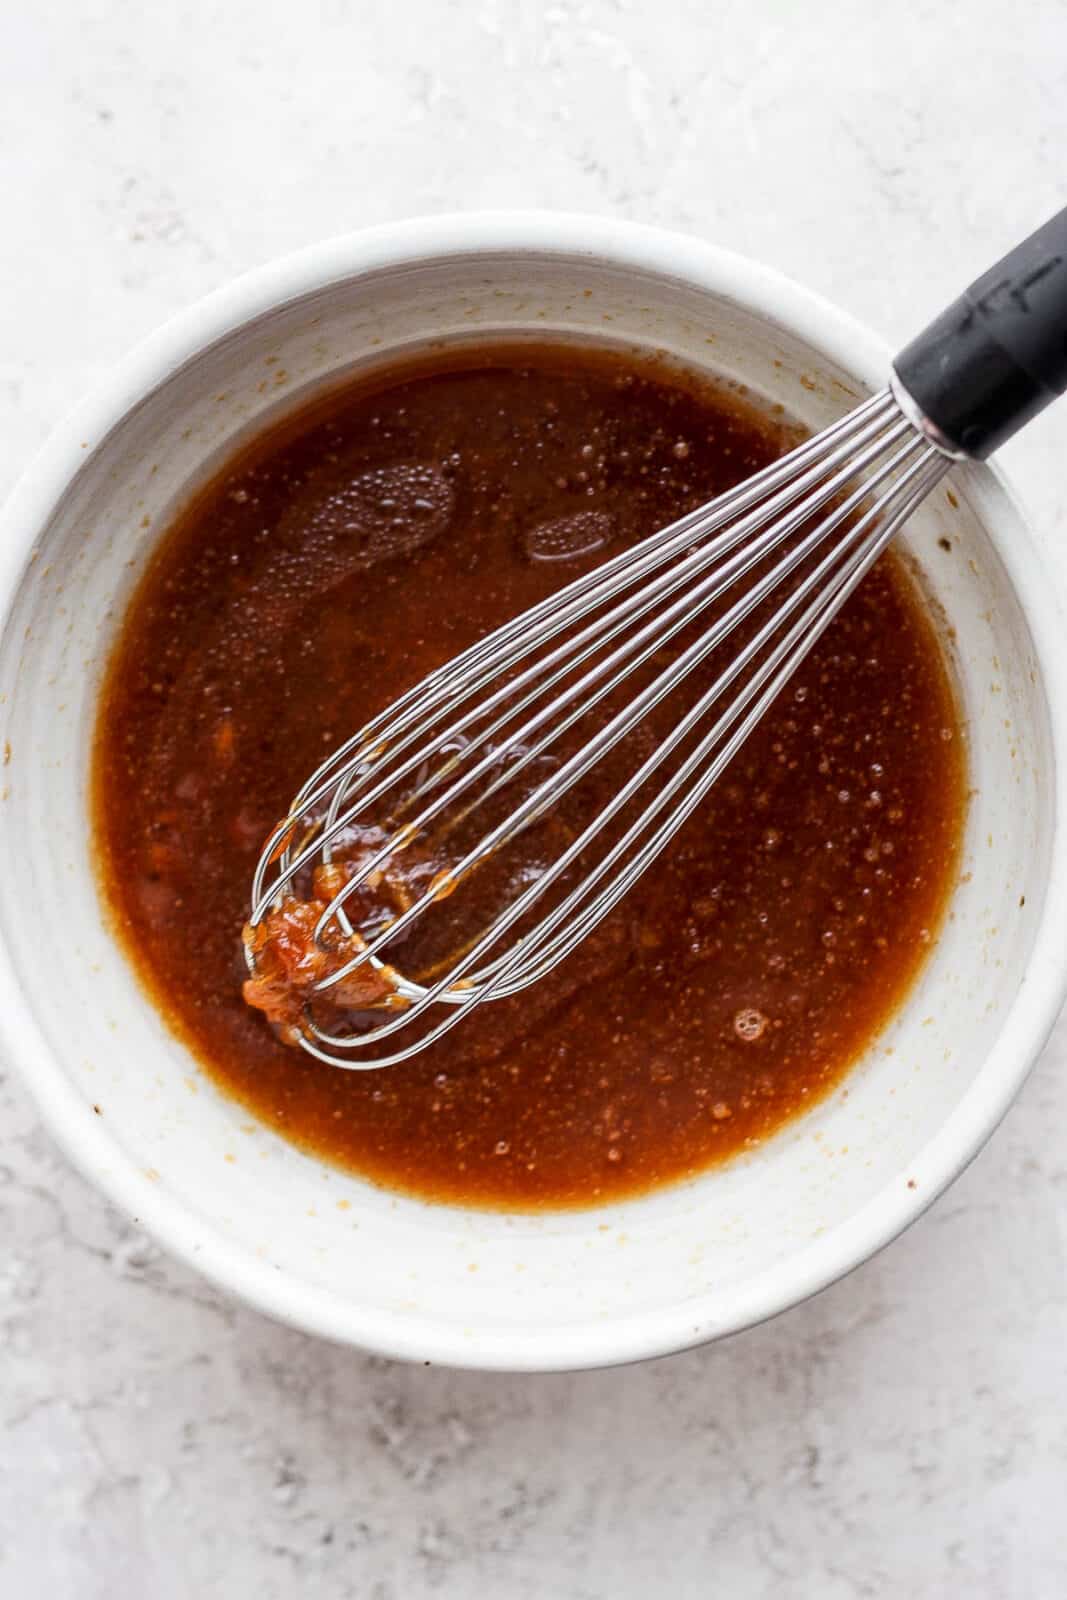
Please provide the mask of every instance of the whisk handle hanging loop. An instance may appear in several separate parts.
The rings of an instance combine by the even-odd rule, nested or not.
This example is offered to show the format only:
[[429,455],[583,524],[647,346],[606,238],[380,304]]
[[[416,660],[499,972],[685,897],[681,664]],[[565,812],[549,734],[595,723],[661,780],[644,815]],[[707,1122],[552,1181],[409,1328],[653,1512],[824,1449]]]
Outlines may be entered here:
[[1067,388],[1067,208],[1063,209],[986,271],[899,354],[894,363],[894,391],[904,411],[946,454],[983,460]]

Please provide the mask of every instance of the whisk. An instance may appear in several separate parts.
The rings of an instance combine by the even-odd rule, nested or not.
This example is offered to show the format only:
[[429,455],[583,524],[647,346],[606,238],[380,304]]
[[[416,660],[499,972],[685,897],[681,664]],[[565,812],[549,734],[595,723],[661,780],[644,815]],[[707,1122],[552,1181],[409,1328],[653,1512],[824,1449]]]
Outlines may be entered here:
[[[748,480],[611,558],[482,639],[423,679],[341,745],[305,783],[265,845],[254,875],[245,956],[254,975],[272,912],[297,899],[317,867],[312,940],[323,959],[305,1005],[297,1042],[321,1061],[348,1068],[381,1068],[412,1057],[482,1003],[517,994],[554,971],[619,903],[701,803],[902,524],[959,459],[983,459],[1067,387],[1067,208],[980,278],[897,357],[886,388]],[[566,838],[554,856],[518,877],[483,927],[464,929],[457,945],[416,975],[397,961],[439,907],[529,830],[541,828],[563,801],[704,663],[713,674],[656,744],[643,740],[628,772]],[[386,905],[374,896],[404,850],[430,850],[416,890]],[[377,1009],[346,1017],[354,976],[377,979]]]

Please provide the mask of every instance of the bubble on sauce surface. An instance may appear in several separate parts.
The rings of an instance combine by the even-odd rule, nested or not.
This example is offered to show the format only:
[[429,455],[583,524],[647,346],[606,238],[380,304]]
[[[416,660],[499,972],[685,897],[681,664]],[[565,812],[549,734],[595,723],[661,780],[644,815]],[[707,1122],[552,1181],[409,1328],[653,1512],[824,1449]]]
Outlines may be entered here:
[[306,542],[319,541],[338,554],[343,549],[357,569],[413,553],[441,535],[452,521],[456,497],[454,486],[438,464],[410,460],[355,473],[343,459],[313,473],[286,513],[279,532],[298,531]]
[[733,1021],[734,1032],[740,1040],[746,1043],[755,1042],[761,1038],[768,1025],[768,1019],[761,1011],[751,1006],[739,1010],[735,1015]]
[[615,522],[610,513],[602,510],[581,510],[541,522],[526,530],[523,536],[523,545],[526,553],[533,561],[550,562],[570,560],[590,554],[611,542],[615,535]]

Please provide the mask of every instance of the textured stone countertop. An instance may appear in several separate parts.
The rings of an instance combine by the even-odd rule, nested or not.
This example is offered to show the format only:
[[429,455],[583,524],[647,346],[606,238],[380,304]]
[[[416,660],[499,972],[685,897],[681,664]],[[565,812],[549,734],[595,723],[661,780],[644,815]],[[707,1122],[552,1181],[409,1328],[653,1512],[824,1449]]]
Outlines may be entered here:
[[[724,1344],[639,1368],[573,1376],[499,1377],[410,1368],[317,1343],[230,1303],[128,1226],[58,1155],[10,1064],[0,1065],[0,1590],[18,1600],[179,1600],[208,1593],[265,1600],[421,1600],[425,1596],[579,1600],[899,1596],[1053,1600],[1067,1593],[1067,1025],[1063,1023],[993,1143],[921,1222],[877,1259],[796,1312]],[[349,227],[427,210],[528,204],[594,211],[685,228],[775,264],[899,339],[997,252],[1067,198],[1067,4],[901,0],[893,7],[796,0],[320,0],[142,5],[129,0],[4,0],[0,19],[0,492],[60,415],[131,343],[170,313],[254,263]],[[1004,453],[1043,537],[1067,564],[1067,412],[1060,408]]]

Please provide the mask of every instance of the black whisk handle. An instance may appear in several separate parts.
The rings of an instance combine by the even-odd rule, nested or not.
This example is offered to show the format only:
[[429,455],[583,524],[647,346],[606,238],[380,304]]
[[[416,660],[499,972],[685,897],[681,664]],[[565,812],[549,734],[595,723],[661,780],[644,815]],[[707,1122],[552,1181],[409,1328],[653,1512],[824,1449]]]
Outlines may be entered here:
[[897,381],[931,428],[932,436],[957,453],[983,460],[1067,388],[1067,208],[1063,209],[991,267],[900,353],[893,363]]

